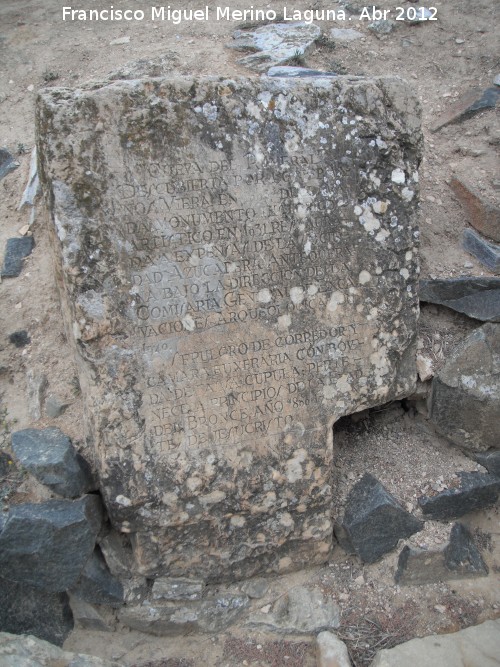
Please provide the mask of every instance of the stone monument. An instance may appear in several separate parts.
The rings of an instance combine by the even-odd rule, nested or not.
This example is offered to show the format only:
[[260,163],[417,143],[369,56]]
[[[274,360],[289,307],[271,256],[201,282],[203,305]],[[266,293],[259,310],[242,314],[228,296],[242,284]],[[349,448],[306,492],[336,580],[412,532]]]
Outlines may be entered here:
[[88,428],[104,499],[114,528],[131,535],[136,572],[149,576],[197,576],[209,581],[237,579],[261,572],[283,572],[327,560],[332,545],[332,426],[339,417],[410,394],[414,384],[418,278],[416,211],[421,140],[418,102],[399,78],[367,79],[353,77],[285,79],[264,78],[192,78],[115,81],[76,90],[52,89],[40,93],[37,109],[38,145],[42,180],[50,211],[62,293],[63,314],[77,347]]

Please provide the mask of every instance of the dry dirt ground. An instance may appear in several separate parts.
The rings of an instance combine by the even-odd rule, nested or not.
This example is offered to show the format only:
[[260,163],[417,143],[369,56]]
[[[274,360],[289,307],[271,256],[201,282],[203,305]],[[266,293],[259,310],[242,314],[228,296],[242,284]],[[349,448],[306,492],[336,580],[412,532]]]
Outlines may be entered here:
[[[498,202],[500,184],[496,161],[500,135],[497,115],[493,109],[431,135],[429,128],[458,96],[474,87],[487,88],[499,70],[498,0],[434,0],[438,21],[414,26],[402,23],[381,40],[367,29],[368,22],[319,23],[327,36],[331,27],[352,27],[364,33],[364,39],[345,44],[324,42],[305,57],[306,66],[357,75],[396,74],[408,80],[422,103],[425,155],[421,168],[421,260],[423,276],[489,275],[485,269],[460,248],[460,238],[468,220],[446,182],[455,173],[464,176],[493,202]],[[20,166],[0,182],[0,250],[29,220],[29,211],[17,209],[26,181],[34,138],[34,107],[37,90],[45,86],[77,86],[90,79],[97,79],[133,60],[164,56],[173,75],[255,75],[236,63],[239,53],[226,49],[237,23],[210,21],[177,25],[145,22],[100,23],[62,22],[61,0],[0,0],[0,145],[15,155]],[[341,635],[347,640],[356,665],[366,665],[375,648],[418,635],[454,630],[500,614],[498,512],[466,518],[482,543],[491,574],[485,579],[399,589],[392,581],[397,553],[374,566],[364,567],[338,550],[331,565],[274,581],[260,607],[301,582],[321,586],[342,608]],[[5,279],[0,286],[0,388],[1,432],[0,449],[8,448],[8,429],[54,425],[68,433],[78,447],[84,448],[79,391],[71,352],[62,329],[47,230],[47,219],[39,209],[32,227],[36,245],[19,278]],[[409,508],[415,509],[416,497],[441,476],[445,480],[458,470],[477,469],[475,464],[435,436],[422,416],[412,417],[397,407],[374,414],[337,431],[339,506],[348,488],[366,469],[374,473]],[[220,636],[183,639],[157,639],[122,629],[118,634],[73,632],[67,648],[121,659],[125,665],[168,667],[215,665],[306,666],[315,664],[311,637],[294,637],[280,643],[277,637],[240,627]],[[429,306],[423,313],[422,332],[439,365],[450,348],[471,329],[471,322]],[[36,413],[40,395],[56,394],[69,408],[55,420]],[[44,493],[27,480],[19,488],[5,490],[3,504],[40,499]],[[426,533],[417,535],[414,541],[431,546],[443,540],[442,528],[430,526]],[[27,329],[32,343],[21,349],[9,343],[8,336],[19,329]],[[341,8],[340,3],[294,1],[294,9]],[[86,0],[75,6],[90,9],[109,7],[103,0]],[[118,1],[115,6],[147,9],[154,3]],[[378,7],[411,6],[405,1],[378,0]],[[238,0],[230,8],[247,9],[251,4]],[[172,7],[196,8],[202,5],[189,1]],[[255,6],[282,9],[281,2]],[[110,44],[123,36],[130,39],[125,44]]]

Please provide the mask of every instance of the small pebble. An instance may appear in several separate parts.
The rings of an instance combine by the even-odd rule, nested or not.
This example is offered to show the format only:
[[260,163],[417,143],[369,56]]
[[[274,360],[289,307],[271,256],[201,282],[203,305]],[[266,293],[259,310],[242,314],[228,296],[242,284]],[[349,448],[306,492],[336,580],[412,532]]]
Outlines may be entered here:
[[474,268],[474,264],[470,262],[465,262],[463,266],[467,269],[471,269]]
[[500,86],[500,73],[498,74],[497,74],[493,80],[493,84],[497,86]]
[[465,40],[461,38],[456,38],[455,41],[456,44],[464,44],[465,42]]

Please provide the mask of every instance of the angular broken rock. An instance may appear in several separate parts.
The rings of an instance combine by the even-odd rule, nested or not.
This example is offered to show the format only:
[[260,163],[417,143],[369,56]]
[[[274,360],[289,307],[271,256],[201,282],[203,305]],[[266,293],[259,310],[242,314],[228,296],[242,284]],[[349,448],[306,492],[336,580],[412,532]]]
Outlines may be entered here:
[[[0,578],[0,632],[6,632],[16,634],[32,635],[56,645],[61,646],[73,628],[74,623],[67,593],[49,593],[31,586]],[[0,651],[0,664],[4,666]]]
[[8,239],[5,250],[3,266],[1,270],[1,278],[19,276],[22,270],[25,258],[30,255],[34,247],[34,238],[31,236],[24,236],[26,237],[17,238],[17,237]]
[[59,495],[69,498],[75,498],[95,489],[96,486],[89,467],[85,460],[77,452],[66,435],[57,428],[48,428],[44,429],[26,429],[12,433],[12,448],[19,462],[42,483]]
[[395,576],[396,583],[403,585],[419,585],[477,576],[487,576],[488,569],[469,531],[461,523],[456,523],[452,527],[448,544],[439,549],[432,551],[405,546],[401,552],[398,561],[398,566]]
[[442,305],[473,318],[486,322],[500,322],[500,278],[486,277],[461,277],[445,279],[421,280],[419,284],[419,293],[420,301],[430,303]]
[[433,379],[430,403],[430,419],[440,433],[462,449],[473,451],[482,451],[492,448],[500,448],[500,349],[500,324],[488,323],[473,331],[456,349]]
[[500,242],[500,208],[484,200],[484,197],[467,184],[455,177],[452,177],[449,184],[455,194],[467,212],[470,224],[479,232],[496,242]]
[[86,563],[77,582],[70,590],[71,595],[86,602],[114,607],[120,607],[124,600],[124,592],[123,587],[119,580],[112,575],[108,568],[100,550],[96,548]]
[[500,244],[490,243],[479,234],[470,229],[464,229],[462,242],[463,248],[494,273],[500,273]]
[[333,633],[326,631],[318,633],[317,640],[317,667],[351,667],[351,662],[346,644]]
[[301,586],[296,586],[290,590],[288,594],[279,598],[268,613],[256,612],[249,618],[249,624],[253,626],[265,626],[273,631],[287,634],[292,633],[303,633],[308,634],[338,628],[340,624],[340,610],[337,604],[320,590],[316,588],[308,588]]
[[5,633],[0,633],[0,664],[5,667],[122,667],[118,663],[87,654],[79,654],[63,650],[47,642],[32,636],[21,636]]
[[[55,249],[64,279],[63,302],[73,325],[68,333],[79,341],[83,394],[103,494],[113,527],[132,536],[136,573],[145,576],[195,577],[206,581],[239,580],[266,572],[283,572],[327,561],[331,546],[331,506],[332,424],[338,417],[411,394],[415,383],[415,337],[418,308],[416,215],[421,137],[418,102],[400,79],[300,78],[215,78],[134,80],[72,91],[53,88],[41,93],[37,114],[42,183],[51,206]],[[89,141],[96,147],[89,158]]]
[[417,500],[426,518],[434,520],[448,520],[458,518],[472,511],[485,509],[494,506],[500,492],[500,479],[493,475],[477,472],[459,472],[458,475],[460,479],[459,486],[455,488],[450,488],[443,491],[434,496],[422,496]]
[[19,167],[19,164],[7,150],[3,148],[0,148],[0,180],[2,180],[9,172],[14,170]]
[[488,472],[495,476],[500,477],[500,449],[496,449],[485,452],[477,453],[474,457],[477,462],[488,470]]
[[233,49],[240,51],[252,52],[251,54],[238,60],[238,63],[259,72],[263,72],[271,66],[282,65],[296,56],[302,56],[313,46],[315,41],[321,35],[321,29],[314,24],[298,23],[274,23],[257,28],[253,31],[237,30],[233,35],[234,42],[228,46]]
[[3,529],[0,535],[0,577],[37,587],[49,592],[60,592],[69,589],[75,584],[92,552],[102,521],[102,507],[99,497],[94,495],[88,495],[79,500],[53,500],[38,504],[23,504],[11,507]]
[[342,525],[349,540],[360,559],[366,563],[373,563],[386,553],[395,548],[399,540],[407,537],[423,529],[423,523],[407,512],[383,486],[379,481],[367,472],[354,486],[348,496]]
[[500,97],[500,90],[495,87],[491,87],[484,90],[480,89],[474,89],[461,96],[457,101],[450,105],[447,109],[437,120],[431,128],[431,132],[436,132],[447,125],[457,123],[470,117],[481,111],[491,108],[495,108]]
[[219,632],[227,628],[238,620],[248,606],[249,602],[247,596],[235,595],[218,595],[220,596],[190,602],[176,603],[153,604],[149,601],[145,601],[141,606],[123,608],[119,613],[119,618],[122,623],[133,629],[159,636],[176,636],[190,634],[194,632],[210,633]]
[[304,67],[292,66],[273,66],[266,72],[266,76],[273,77],[293,78],[304,77],[335,77],[339,75],[336,73],[310,69]]

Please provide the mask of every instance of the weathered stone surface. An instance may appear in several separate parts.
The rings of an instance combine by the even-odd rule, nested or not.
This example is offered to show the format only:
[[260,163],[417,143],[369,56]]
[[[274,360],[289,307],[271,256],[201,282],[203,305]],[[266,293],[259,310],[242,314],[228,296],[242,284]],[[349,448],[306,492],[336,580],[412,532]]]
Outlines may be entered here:
[[0,631],[16,634],[30,634],[59,646],[63,644],[66,638],[73,628],[74,624],[67,593],[48,593],[37,588],[0,578]]
[[430,408],[430,418],[439,432],[461,448],[474,451],[484,451],[491,448],[500,448],[500,421],[497,417],[500,413],[500,325],[489,323],[477,329],[456,349],[440,371],[433,379]]
[[391,649],[383,649],[377,653],[371,667],[429,667],[498,667],[498,657],[500,653],[500,619],[492,621],[487,621],[479,625],[448,635],[432,635],[427,637],[414,639],[399,645]]
[[339,75],[336,73],[310,69],[304,67],[294,66],[275,66],[270,68],[266,73],[267,76],[272,77],[297,78],[298,77],[335,77]]
[[17,210],[21,210],[26,205],[33,206],[36,197],[39,193],[40,186],[39,181],[37,165],[37,151],[35,146],[32,151],[30,163],[30,169],[26,186]]
[[331,632],[323,631],[317,635],[317,667],[351,667],[351,663],[347,647],[344,642]]
[[421,151],[418,105],[406,85],[396,78],[353,81],[347,77],[291,80],[263,77],[257,80],[199,79],[126,81],[76,92],[54,88],[43,93],[38,105],[38,135],[44,187],[53,202],[52,214],[65,289],[64,313],[84,355],[81,380],[103,493],[113,526],[131,534],[137,572],[145,576],[190,576],[210,581],[246,578],[263,571],[286,571],[326,560],[331,546],[331,504],[332,424],[338,417],[412,393],[415,381],[415,333],[418,304],[416,242],[417,169]]
[[75,498],[95,489],[96,485],[93,479],[89,466],[74,448],[67,436],[57,428],[47,428],[45,429],[26,429],[12,433],[12,446],[14,453],[21,465],[37,478],[41,482],[50,488],[59,495],[69,498]]
[[239,63],[256,71],[263,72],[271,66],[285,64],[292,58],[303,55],[313,46],[315,41],[321,34],[320,28],[314,24],[298,23],[274,23],[260,27],[253,31],[237,30],[233,35],[234,41],[229,47],[240,51],[251,52],[251,54],[239,60]]
[[45,413],[48,417],[52,418],[56,418],[60,416],[64,413],[67,408],[69,404],[64,402],[61,398],[56,395],[51,395],[46,398],[45,404]]
[[263,626],[277,632],[286,634],[295,633],[315,633],[338,628],[340,624],[340,609],[336,603],[319,589],[296,586],[290,590],[288,594],[279,598],[267,614],[260,611],[253,614],[249,620],[249,624],[253,626]]
[[247,595],[252,599],[259,599],[265,596],[269,589],[269,583],[267,580],[259,578],[254,578],[247,581],[243,582],[240,586],[241,591]]
[[204,581],[185,578],[176,578],[160,577],[153,582],[152,593],[153,599],[180,600],[196,600],[201,599],[204,586]]
[[395,576],[396,583],[403,585],[416,585],[441,582],[448,580],[488,575],[488,569],[470,533],[464,525],[458,523],[453,525],[448,543],[441,548],[432,551],[405,546],[401,552],[398,561],[398,566]]
[[211,633],[222,631],[237,621],[248,606],[249,602],[247,596],[229,595],[219,595],[219,596],[198,601],[186,602],[182,604],[176,603],[152,604],[148,601],[137,607],[125,607],[119,613],[119,620],[132,629],[160,636],[175,636],[189,634],[193,632]]
[[434,520],[448,520],[460,517],[472,511],[491,507],[496,503],[500,490],[500,479],[493,475],[477,472],[458,472],[460,482],[458,488],[450,488],[443,491],[434,496],[422,496],[417,500],[425,516]]
[[347,539],[363,562],[372,563],[379,559],[382,555],[395,548],[399,539],[406,538],[422,529],[423,523],[407,512],[383,486],[377,479],[367,473],[353,487],[348,496],[342,526],[345,530]]
[[31,236],[26,236],[24,237],[7,239],[7,242],[4,257],[4,262],[1,271],[1,277],[16,277],[20,275],[23,267],[24,259],[32,252],[34,245],[34,238]]
[[484,467],[493,475],[500,477],[500,449],[492,450],[475,454],[474,459]]
[[446,110],[437,120],[431,128],[431,132],[435,132],[448,125],[460,122],[474,115],[479,112],[489,108],[494,108],[497,104],[500,96],[500,92],[496,87],[491,87],[484,90],[476,88],[462,95],[457,101],[450,105]]
[[99,549],[96,548],[86,563],[77,582],[72,588],[70,592],[75,597],[90,603],[120,607],[124,600],[124,593],[122,584],[111,574]]
[[484,197],[470,186],[457,178],[453,177],[449,184],[455,194],[467,212],[469,222],[477,231],[495,241],[500,243],[500,209],[484,199]]
[[468,316],[486,322],[500,322],[500,278],[474,277],[462,277],[446,279],[421,280],[419,285],[420,301],[443,305]]
[[0,664],[5,667],[120,667],[119,663],[113,662],[90,655],[80,654],[65,651],[47,642],[32,636],[20,636],[1,632],[0,637]]
[[102,508],[100,500],[97,496],[90,495],[76,501],[62,500],[53,500],[38,504],[23,504],[11,507],[4,527],[0,535],[0,577],[34,586],[50,592],[59,592],[67,590],[75,584],[94,548],[95,541],[102,522]]
[[464,249],[471,254],[490,270],[495,273],[500,273],[500,244],[491,243],[484,239],[477,233],[473,230],[469,229],[464,229],[462,243]]

